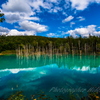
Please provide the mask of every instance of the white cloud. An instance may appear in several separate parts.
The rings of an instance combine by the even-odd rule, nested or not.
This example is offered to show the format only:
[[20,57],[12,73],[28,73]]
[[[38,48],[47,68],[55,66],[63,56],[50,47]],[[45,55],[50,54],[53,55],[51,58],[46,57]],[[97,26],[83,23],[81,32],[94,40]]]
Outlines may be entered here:
[[28,14],[32,14],[33,13],[31,8],[28,3],[28,0],[8,0],[8,2],[4,3],[2,6],[3,10],[6,12],[20,12],[18,13],[22,12],[21,13],[23,12]]
[[[59,10],[61,10],[62,6],[61,8],[59,5],[61,1],[62,0],[44,0],[46,1],[42,0],[19,0],[21,1],[17,0],[7,0],[9,1],[3,4],[2,3],[2,7],[3,11],[8,12],[13,12],[13,13],[17,12],[22,13],[27,13],[29,15],[33,15],[35,11],[36,12],[42,12],[41,9],[41,7],[49,12],[52,10],[50,9],[54,9],[54,11]],[[56,5],[53,5],[54,4]]]
[[62,7],[60,6],[59,5],[61,1],[62,0],[44,0],[46,1],[42,0],[30,0],[30,6],[34,8],[32,9],[36,12],[43,12],[41,11],[41,7],[44,9],[46,9],[44,10],[50,13],[57,13],[58,11],[62,11]]
[[76,22],[70,22],[70,27],[72,27],[75,23]]
[[17,22],[21,20],[21,18],[20,14],[16,13],[15,14],[13,13],[5,13],[6,21],[6,22],[10,23],[14,23]]
[[94,34],[96,36],[100,36],[100,31],[95,31]]
[[6,18],[6,22],[11,23],[20,22],[18,21],[28,20],[39,21],[40,19],[40,18],[33,16],[35,17],[31,17],[24,13],[20,13],[22,14],[18,13],[6,12],[5,15]]
[[[35,11],[34,13],[30,5],[29,4],[29,0],[19,0],[21,1],[17,0],[7,0],[9,1],[3,4],[2,5],[2,12],[5,14],[6,22],[10,23],[14,23],[19,21],[26,20],[26,19],[29,20],[39,20],[39,18],[33,15],[35,15]],[[34,17],[31,17],[32,16]]]
[[39,21],[41,19],[37,17],[31,17],[25,16],[24,19],[26,20],[30,20]]
[[40,10],[40,6],[43,7],[44,7],[43,0],[33,0],[35,1],[31,0],[30,4],[34,9],[39,11]]
[[0,32],[9,32],[9,29],[5,27],[1,27],[0,25]]
[[47,0],[44,2],[44,0],[33,0],[35,1],[31,0],[30,1],[30,6],[34,8],[32,9],[35,10],[39,12],[41,12],[40,7],[44,8],[45,9],[49,9],[50,10],[53,5],[52,5],[51,1]]
[[39,24],[40,23],[36,23],[31,21],[23,21],[19,23],[21,29],[23,29],[28,31],[32,31],[32,30],[36,32],[43,32],[47,31],[47,26]]
[[4,27],[1,27],[0,25],[0,35],[6,35],[9,31],[9,29]]
[[56,12],[61,11],[64,10],[60,7],[55,7],[51,9],[50,8],[49,12],[58,13]]
[[84,21],[86,19],[84,17],[80,16],[76,18],[80,19],[78,20],[80,21]]
[[54,33],[50,33],[46,35],[49,37],[57,37],[60,36]]
[[87,9],[87,7],[89,4],[91,0],[80,0],[82,1],[78,0],[70,0],[72,4],[72,8],[74,8],[78,10],[84,10],[86,7]]
[[100,36],[100,31],[96,31],[96,25],[90,25],[84,28],[77,28],[74,30],[70,30],[64,34],[69,34],[74,37],[78,37],[76,36],[81,35],[83,37],[88,37],[89,35],[96,36]]
[[47,0],[50,2],[56,3],[58,0]]
[[100,3],[100,0],[93,0],[97,3]]
[[34,31],[19,31],[15,29],[11,29],[11,30],[5,27],[0,27],[0,35],[13,36],[17,36],[24,35],[22,36],[27,35],[36,35],[36,32]]
[[80,0],[82,1],[78,0],[71,0],[69,1],[73,4],[71,4],[72,8],[76,9],[77,10],[83,10],[87,8],[89,4],[90,5],[92,3],[100,3],[100,0]]
[[63,15],[68,16],[66,13],[67,12],[62,12]]
[[69,16],[62,21],[63,23],[71,21],[71,20],[75,18],[73,16]]
[[35,35],[37,34],[33,31],[19,31],[15,29],[12,29],[12,31],[11,29],[7,35],[8,36],[21,36],[24,35],[22,36],[27,35]]
[[[65,0],[64,6],[63,4],[64,9],[68,9],[71,7],[70,0]],[[65,11],[67,10],[63,10]]]

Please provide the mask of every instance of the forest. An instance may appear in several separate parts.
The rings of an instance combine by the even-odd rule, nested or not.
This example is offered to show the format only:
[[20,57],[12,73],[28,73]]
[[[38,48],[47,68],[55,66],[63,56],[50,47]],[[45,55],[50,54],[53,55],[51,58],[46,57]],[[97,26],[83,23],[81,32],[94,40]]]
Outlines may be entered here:
[[100,37],[92,36],[87,37],[89,38],[81,38],[83,37],[75,38],[71,37],[63,38],[53,38],[38,36],[0,36],[0,53],[7,53],[5,52],[15,53],[21,55],[31,55],[35,53],[42,54],[81,54],[79,55],[84,54],[100,54]]

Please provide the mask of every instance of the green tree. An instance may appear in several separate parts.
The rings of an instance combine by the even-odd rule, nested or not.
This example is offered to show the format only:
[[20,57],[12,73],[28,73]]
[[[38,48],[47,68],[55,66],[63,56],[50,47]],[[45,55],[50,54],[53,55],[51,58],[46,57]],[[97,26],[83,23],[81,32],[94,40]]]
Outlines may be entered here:
[[[4,22],[5,21],[4,14],[2,13],[0,13],[0,22]],[[1,12],[1,11],[0,10],[0,12]]]

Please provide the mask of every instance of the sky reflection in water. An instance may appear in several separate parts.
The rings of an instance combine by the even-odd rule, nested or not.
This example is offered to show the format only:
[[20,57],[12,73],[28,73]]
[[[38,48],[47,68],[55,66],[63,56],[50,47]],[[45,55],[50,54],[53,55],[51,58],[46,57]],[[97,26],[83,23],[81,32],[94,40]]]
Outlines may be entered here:
[[6,97],[9,96],[12,92],[16,91],[20,91],[22,90],[27,95],[34,94],[39,91],[41,90],[45,92],[48,94],[54,95],[55,94],[64,94],[64,92],[55,90],[58,88],[59,89],[64,88],[62,89],[77,88],[82,88],[87,90],[92,87],[97,86],[95,87],[99,87],[100,83],[99,77],[100,73],[100,56],[73,56],[69,55],[57,56],[58,55],[50,56],[46,55],[38,56],[33,56],[28,58],[24,57],[16,57],[15,55],[11,55],[9,56],[0,56],[0,96],[4,96],[3,95]]

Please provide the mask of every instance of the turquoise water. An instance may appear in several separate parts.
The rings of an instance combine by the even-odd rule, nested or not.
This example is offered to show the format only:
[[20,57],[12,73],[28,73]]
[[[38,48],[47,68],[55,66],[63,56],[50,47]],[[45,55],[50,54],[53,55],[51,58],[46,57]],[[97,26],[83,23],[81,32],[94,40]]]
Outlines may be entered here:
[[[55,96],[61,95],[64,98],[68,98],[69,94],[72,93],[75,95],[78,95],[77,98],[81,97],[81,95],[87,95],[87,92],[100,92],[99,86],[100,84],[100,56],[94,56],[90,55],[84,56],[86,55],[81,56],[63,55],[64,56],[58,55],[52,55],[54,56],[46,55],[37,56],[25,57],[19,57],[15,55],[8,55],[10,56],[4,55],[6,56],[0,56],[0,97],[3,98],[8,98],[9,96],[17,91],[23,91],[24,95],[31,100],[31,96],[35,94],[39,93],[42,91],[47,95],[48,95],[54,99],[52,100],[56,100]],[[64,99],[67,100],[69,99]]]

